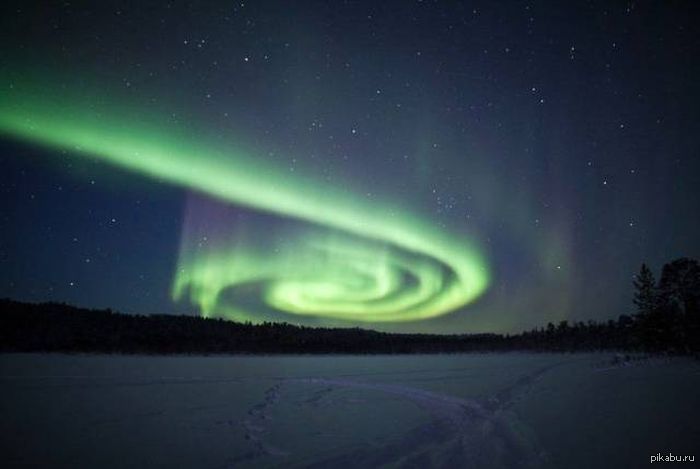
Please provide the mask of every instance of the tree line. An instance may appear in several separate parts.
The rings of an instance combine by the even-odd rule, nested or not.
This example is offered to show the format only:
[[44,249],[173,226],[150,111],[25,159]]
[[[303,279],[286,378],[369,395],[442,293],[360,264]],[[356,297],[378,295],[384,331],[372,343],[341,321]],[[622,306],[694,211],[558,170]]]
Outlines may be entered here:
[[96,310],[79,308],[61,303],[24,303],[8,299],[0,300],[0,352],[68,352],[178,354],[271,353],[350,353],[354,354],[393,353],[440,353],[508,351],[542,351],[571,352],[605,350],[658,352],[692,354],[700,351],[699,319],[700,267],[696,260],[682,258],[664,265],[658,283],[649,268],[644,264],[633,282],[635,313],[622,315],[617,320],[578,322],[564,321],[516,334],[455,334],[451,335],[386,333],[356,328],[327,328],[298,326],[286,323],[240,323],[219,319],[208,319],[190,316],[121,314],[110,310]]

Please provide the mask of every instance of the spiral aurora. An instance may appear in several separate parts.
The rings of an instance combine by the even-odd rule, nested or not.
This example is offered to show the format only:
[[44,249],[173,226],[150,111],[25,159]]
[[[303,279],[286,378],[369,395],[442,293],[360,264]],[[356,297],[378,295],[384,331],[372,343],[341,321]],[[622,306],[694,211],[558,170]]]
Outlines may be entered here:
[[[298,315],[333,318],[351,323],[399,322],[426,319],[446,314],[474,301],[486,288],[490,279],[486,263],[473,243],[397,205],[367,199],[307,175],[291,174],[237,145],[168,123],[167,117],[101,94],[89,93],[68,93],[64,88],[4,86],[0,98],[0,132],[11,137],[101,161],[203,194],[223,205],[232,205],[277,217],[293,226],[282,242],[239,237],[240,229],[225,223],[231,232],[219,229],[215,235],[204,233],[210,241],[204,249],[195,249],[195,241],[203,236],[195,221],[202,214],[190,209],[194,222],[186,218],[176,274],[173,283],[173,299],[189,298],[205,315],[256,321],[264,319],[258,308],[275,310],[288,319]],[[243,288],[256,292],[260,302],[241,304],[229,300],[231,291]]]

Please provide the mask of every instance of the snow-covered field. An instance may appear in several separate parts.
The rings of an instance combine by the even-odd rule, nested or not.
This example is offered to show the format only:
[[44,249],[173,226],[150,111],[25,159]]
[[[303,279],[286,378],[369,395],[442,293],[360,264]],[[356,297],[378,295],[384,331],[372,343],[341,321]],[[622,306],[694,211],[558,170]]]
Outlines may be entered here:
[[[0,433],[3,467],[175,468],[278,467],[478,467],[635,468],[649,465],[652,454],[700,455],[700,362],[687,359],[614,360],[614,355],[512,354],[393,356],[275,356],[163,357],[36,355],[0,355]],[[699,462],[681,464],[690,468]]]

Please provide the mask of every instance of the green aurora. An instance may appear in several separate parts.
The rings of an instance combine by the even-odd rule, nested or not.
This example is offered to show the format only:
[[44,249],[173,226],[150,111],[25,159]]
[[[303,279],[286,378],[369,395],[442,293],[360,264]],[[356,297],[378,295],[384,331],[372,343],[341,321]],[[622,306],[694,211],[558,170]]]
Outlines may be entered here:
[[[400,206],[369,200],[306,174],[288,173],[239,146],[169,123],[167,117],[101,93],[71,93],[63,88],[12,84],[0,92],[0,131],[7,136],[86,158],[94,158],[138,174],[179,186],[214,199],[218,204],[233,205],[295,222],[295,229],[280,243],[255,243],[238,236],[240,229],[230,225],[230,235],[217,237],[206,249],[195,249],[195,242],[201,234],[186,218],[177,270],[173,283],[173,300],[189,299],[204,315],[256,321],[263,320],[262,305],[289,319],[297,315],[331,318],[349,323],[372,323],[414,321],[445,315],[474,301],[489,285],[489,270],[475,244]],[[259,293],[259,302],[253,305],[231,301],[228,292],[248,286]]]

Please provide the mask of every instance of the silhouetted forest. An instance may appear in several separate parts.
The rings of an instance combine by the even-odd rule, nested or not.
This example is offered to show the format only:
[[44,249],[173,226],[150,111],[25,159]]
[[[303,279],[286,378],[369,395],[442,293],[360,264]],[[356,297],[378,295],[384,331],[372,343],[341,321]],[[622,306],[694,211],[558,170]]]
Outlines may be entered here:
[[282,323],[252,324],[188,316],[119,314],[110,310],[94,310],[79,308],[60,303],[32,304],[0,299],[0,351],[25,352],[70,352],[184,354],[255,353],[434,353],[504,351],[558,351],[565,352],[607,350],[659,352],[690,354],[700,351],[700,325],[698,308],[700,292],[700,266],[696,260],[682,258],[664,265],[658,283],[651,270],[644,264],[634,281],[634,297],[635,313],[604,322],[562,322],[516,334],[468,334],[452,335],[384,333],[356,328],[311,328]]

